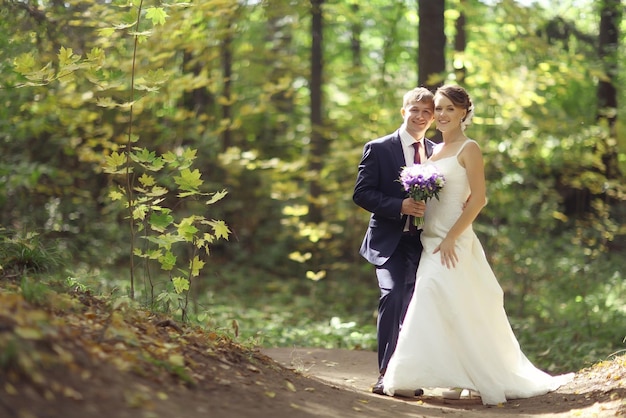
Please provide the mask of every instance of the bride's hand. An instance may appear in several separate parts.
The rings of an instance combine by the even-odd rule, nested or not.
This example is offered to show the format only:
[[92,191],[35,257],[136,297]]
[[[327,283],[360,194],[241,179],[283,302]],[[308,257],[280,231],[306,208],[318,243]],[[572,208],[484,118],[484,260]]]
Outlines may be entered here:
[[441,261],[442,265],[444,265],[448,268],[454,268],[458,261],[458,257],[455,250],[455,243],[453,239],[445,238],[434,250],[433,254],[440,253]]

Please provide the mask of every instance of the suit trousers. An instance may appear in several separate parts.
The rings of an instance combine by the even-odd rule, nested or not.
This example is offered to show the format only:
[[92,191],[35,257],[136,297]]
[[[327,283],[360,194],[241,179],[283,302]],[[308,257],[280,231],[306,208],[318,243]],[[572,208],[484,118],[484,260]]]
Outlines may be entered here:
[[420,230],[417,235],[404,234],[400,240],[397,248],[390,258],[383,265],[375,267],[380,291],[377,324],[378,359],[379,372],[383,374],[394,351],[397,343],[400,328],[405,315],[415,287],[416,273],[422,250],[422,246],[419,237]]

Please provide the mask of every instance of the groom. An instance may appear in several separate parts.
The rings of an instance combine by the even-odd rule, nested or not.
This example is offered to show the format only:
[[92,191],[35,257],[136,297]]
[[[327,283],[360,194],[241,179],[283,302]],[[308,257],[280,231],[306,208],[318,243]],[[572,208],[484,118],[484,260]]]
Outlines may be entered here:
[[[423,137],[434,120],[434,95],[427,88],[418,87],[404,94],[401,112],[404,122],[396,132],[366,143],[358,170],[353,196],[354,203],[372,213],[359,253],[375,267],[380,293],[378,309],[377,330],[379,379],[371,391],[377,394],[384,395],[382,379],[389,361],[395,349],[400,328],[414,290],[417,268],[422,250],[419,231],[411,230],[411,217],[424,216],[425,204],[409,198],[398,180],[401,168],[424,162],[431,154],[435,143]],[[423,394],[422,389],[416,389],[415,396]]]

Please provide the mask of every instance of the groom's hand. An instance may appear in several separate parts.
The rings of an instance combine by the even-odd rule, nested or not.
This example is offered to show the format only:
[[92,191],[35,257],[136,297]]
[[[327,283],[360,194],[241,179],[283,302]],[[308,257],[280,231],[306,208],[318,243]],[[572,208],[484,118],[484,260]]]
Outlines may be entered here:
[[425,213],[426,207],[425,202],[421,201],[416,201],[411,198],[407,198],[403,200],[402,205],[401,213],[405,215],[410,215],[416,217],[423,217]]

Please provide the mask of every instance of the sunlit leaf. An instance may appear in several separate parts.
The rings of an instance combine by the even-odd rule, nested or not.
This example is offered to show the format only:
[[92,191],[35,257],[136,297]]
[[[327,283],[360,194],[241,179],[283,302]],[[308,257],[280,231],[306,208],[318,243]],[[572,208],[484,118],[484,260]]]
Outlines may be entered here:
[[154,212],[151,213],[149,222],[152,229],[159,232],[163,232],[169,225],[171,225],[175,218],[168,213],[170,212]]
[[224,221],[220,220],[212,220],[206,222],[211,225],[213,227],[214,233],[214,234],[218,239],[221,238],[228,240],[228,237],[231,231],[230,230]]
[[204,182],[200,179],[201,175],[198,169],[192,171],[188,169],[184,169],[180,171],[180,176],[174,176],[174,180],[181,190],[188,191],[196,191],[200,185]]
[[309,252],[307,252],[303,254],[298,251],[289,254],[289,259],[301,263],[303,263],[312,258],[312,254]]
[[199,274],[200,270],[204,267],[205,263],[204,261],[200,260],[198,256],[195,256],[193,260],[190,261],[190,265],[191,275],[196,278]]
[[114,201],[123,199],[124,198],[124,194],[118,190],[110,190],[108,196],[109,194],[109,198]]
[[186,241],[190,242],[193,241],[195,235],[198,231],[197,227],[193,225],[193,218],[186,218],[182,220],[179,225],[178,223],[177,230],[178,234]]
[[36,62],[32,53],[23,53],[16,57],[13,61],[14,70],[19,73],[23,74],[27,74],[32,72],[36,65]]
[[176,264],[177,258],[171,251],[167,251],[163,256],[159,257],[159,261],[163,270],[168,271],[172,270]]
[[69,48],[61,47],[59,52],[58,55],[59,65],[62,67],[75,63],[79,60],[80,60],[80,56],[76,55],[73,54],[73,52],[72,48]]
[[207,206],[208,205],[212,204],[220,200],[225,197],[228,193],[226,189],[224,189],[221,191],[213,193],[211,199],[206,202]]
[[162,7],[149,7],[146,11],[146,17],[151,20],[153,25],[162,25],[166,22],[167,14]]
[[184,291],[189,290],[190,286],[189,280],[185,278],[181,277],[174,277],[172,280],[176,293],[180,294]]
[[155,178],[144,173],[143,175],[138,178],[138,180],[142,185],[147,186],[151,186],[155,184]]
[[306,278],[313,281],[318,281],[326,277],[326,270],[322,270],[317,272],[309,271],[306,272]]
[[286,380],[286,385],[288,390],[292,392],[296,392],[296,388],[294,384],[288,380]]
[[34,340],[38,340],[42,338],[43,338],[43,334],[41,330],[37,328],[27,327],[16,327],[15,329],[15,333],[20,337],[25,339]]

